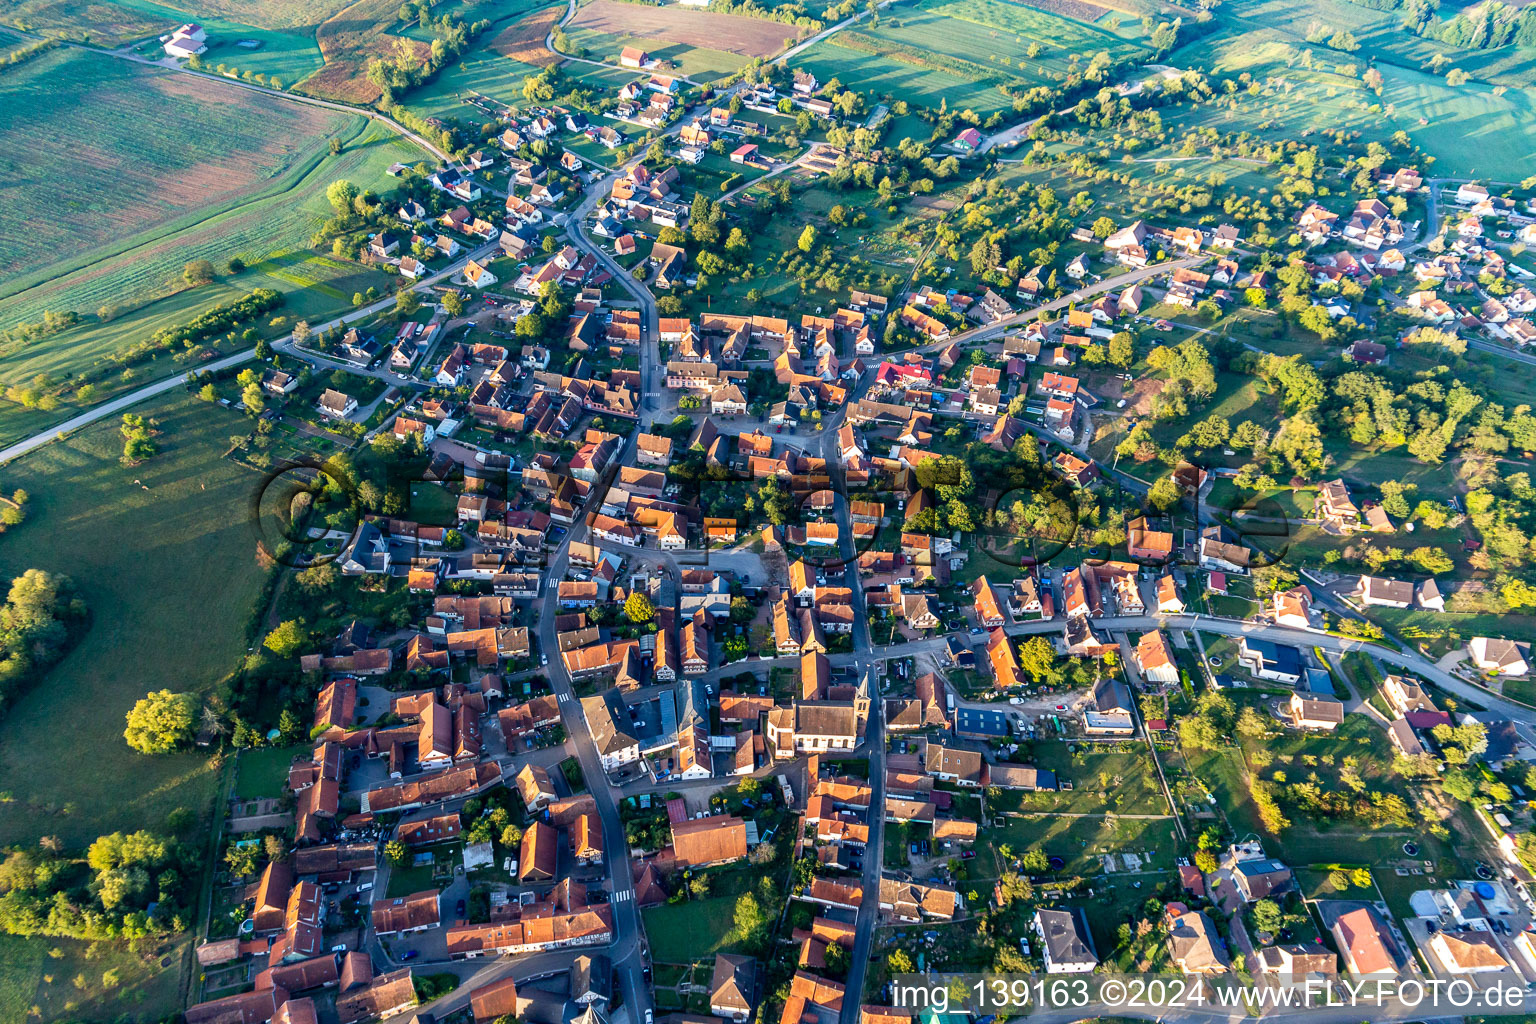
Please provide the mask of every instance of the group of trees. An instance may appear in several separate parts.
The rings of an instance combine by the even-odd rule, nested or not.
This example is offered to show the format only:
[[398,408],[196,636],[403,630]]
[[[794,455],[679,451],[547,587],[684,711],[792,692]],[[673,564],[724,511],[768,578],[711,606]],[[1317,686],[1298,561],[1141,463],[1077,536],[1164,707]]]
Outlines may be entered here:
[[30,568],[12,580],[5,602],[0,607],[0,712],[7,710],[26,686],[39,677],[64,654],[73,636],[84,626],[87,613],[85,602],[77,594],[69,577]]
[[474,38],[491,26],[488,18],[466,24],[450,11],[434,21],[429,6],[418,5],[414,13],[421,26],[436,33],[425,54],[421,54],[418,41],[402,36],[395,37],[393,54],[386,57],[373,57],[367,63],[366,78],[381,91],[380,104],[386,107],[393,106],[399,95],[432,80],[442,69],[457,60]]
[[[15,850],[0,865],[0,931],[15,935],[43,935],[89,940],[136,938],[157,932],[185,930],[188,905],[198,893],[187,882],[195,873],[196,849],[164,835],[144,830],[129,833],[115,832],[93,841],[84,858],[66,856],[57,840],[45,838],[40,848]],[[192,825],[192,816],[184,810],[173,812],[167,825],[180,832]],[[147,912],[150,903],[160,904],[153,919]]]
[[158,448],[152,438],[157,431],[155,421],[146,419],[142,414],[124,413],[119,431],[123,439],[123,451],[120,461],[125,466],[131,467],[139,464],[156,454]]

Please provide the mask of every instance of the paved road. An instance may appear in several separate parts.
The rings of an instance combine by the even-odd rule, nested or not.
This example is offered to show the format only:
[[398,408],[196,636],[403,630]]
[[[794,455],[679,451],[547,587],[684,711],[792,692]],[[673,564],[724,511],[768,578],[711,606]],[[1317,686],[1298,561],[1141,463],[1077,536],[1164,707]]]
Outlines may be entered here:
[[[569,744],[573,746],[588,786],[595,799],[603,830],[605,849],[616,852],[607,859],[613,893],[634,892],[633,869],[617,805],[620,792],[610,785],[558,648],[555,626],[558,588],[552,584],[565,576],[571,543],[586,536],[588,530],[582,515],[547,561],[545,588],[537,632],[541,651],[551,657],[546,672],[558,701]],[[610,465],[610,472],[589,491],[596,500],[606,493],[608,480],[620,465],[632,462],[636,435],[654,423],[658,320],[654,296],[587,236],[584,220],[606,193],[618,172],[590,186],[586,196],[568,215],[564,224],[576,245],[595,256],[599,263],[639,302],[644,326],[640,350],[641,404],[637,429],[630,433],[619,456]],[[640,1021],[644,1011],[653,1008],[643,973],[648,957],[642,921],[634,898],[612,903],[615,939],[609,951],[632,1023]]]

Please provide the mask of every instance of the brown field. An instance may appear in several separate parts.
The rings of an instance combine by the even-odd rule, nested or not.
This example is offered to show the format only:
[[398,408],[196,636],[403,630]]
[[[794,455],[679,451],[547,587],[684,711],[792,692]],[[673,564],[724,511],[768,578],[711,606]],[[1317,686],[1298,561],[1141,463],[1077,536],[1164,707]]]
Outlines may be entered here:
[[491,41],[488,48],[498,54],[523,63],[539,67],[544,67],[558,62],[564,58],[545,47],[545,41],[551,29],[566,10],[562,7],[550,7],[529,15],[506,28]]
[[570,26],[610,35],[655,40],[752,57],[766,57],[778,52],[798,33],[795,27],[763,19],[682,9],[677,7],[650,7],[610,0],[593,0],[579,8]]
[[[366,78],[367,61],[372,57],[389,55],[399,37],[385,31],[396,23],[397,0],[358,0],[317,26],[315,35],[326,65],[300,82],[301,91],[325,98],[360,104],[369,104],[379,99],[381,91]],[[429,53],[428,43],[409,39],[421,57]]]

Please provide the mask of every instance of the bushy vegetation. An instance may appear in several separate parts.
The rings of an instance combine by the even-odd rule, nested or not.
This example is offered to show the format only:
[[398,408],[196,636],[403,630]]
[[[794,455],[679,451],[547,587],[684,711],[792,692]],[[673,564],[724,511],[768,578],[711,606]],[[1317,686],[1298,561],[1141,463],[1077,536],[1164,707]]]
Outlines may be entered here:
[[30,568],[12,581],[4,605],[0,607],[0,714],[18,696],[22,689],[37,679],[62,656],[85,623],[86,609],[84,602],[75,595],[72,581],[68,577]]

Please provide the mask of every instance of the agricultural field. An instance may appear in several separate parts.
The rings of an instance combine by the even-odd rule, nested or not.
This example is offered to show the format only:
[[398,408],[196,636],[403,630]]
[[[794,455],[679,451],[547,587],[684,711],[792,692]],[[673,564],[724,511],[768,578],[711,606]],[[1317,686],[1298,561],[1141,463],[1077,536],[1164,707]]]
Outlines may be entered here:
[[[29,490],[34,505],[28,523],[8,533],[0,550],[0,577],[8,579],[32,566],[70,575],[92,611],[91,626],[74,649],[0,718],[0,789],[9,799],[0,805],[0,843],[35,844],[41,835],[58,835],[69,848],[82,845],[101,833],[161,821],[178,806],[206,815],[218,774],[198,752],[147,758],[128,748],[121,738],[125,712],[145,692],[168,685],[203,692],[238,667],[245,648],[244,624],[261,589],[248,508],[258,476],[220,457],[229,435],[247,430],[243,416],[179,393],[138,410],[158,422],[159,454],[133,469],[120,465],[122,442],[115,419],[108,419],[7,465],[4,486]],[[38,772],[35,765],[57,755],[60,703],[68,704],[72,743],[92,752],[90,772]]]
[[[955,62],[964,62],[1006,80],[1013,80],[1031,86],[1063,81],[1077,56],[1084,66],[1096,53],[1105,52],[1117,63],[1147,52],[1110,32],[1079,20],[1001,0],[922,0],[912,8],[902,8],[882,18],[880,26],[863,34],[918,50],[927,50]],[[1027,57],[1032,45],[1040,48],[1036,58]],[[1095,16],[1104,12],[1087,4]]]
[[864,95],[869,103],[902,99],[934,109],[945,103],[950,110],[972,110],[983,116],[1002,110],[1011,110],[1012,101],[990,82],[978,82],[953,73],[907,63],[854,46],[834,35],[814,44],[797,56],[795,65],[810,71],[824,82],[836,77],[847,87]]
[[[12,185],[0,203],[0,275],[8,279],[0,293],[7,301],[0,326],[38,316],[42,308],[87,310],[78,294],[59,294],[60,276],[174,233],[179,235],[210,216],[247,206],[299,180],[319,164],[327,135],[356,140],[363,122],[355,117],[296,104],[274,104],[219,85],[73,49],[61,49],[28,62],[0,79],[0,104],[14,112],[0,136],[0,164],[8,168]],[[124,300],[130,292],[119,279],[89,298]],[[175,267],[190,259],[198,240],[178,236]],[[144,132],[145,125],[160,126],[159,132]],[[60,185],[71,182],[61,202]]]
[[[1234,106],[1165,109],[1162,123],[1176,133],[1202,126],[1233,134],[1243,132],[1268,141],[1308,137],[1323,124],[1335,129],[1362,131],[1369,138],[1384,137],[1399,129],[1437,159],[1436,172],[1451,176],[1484,176],[1520,180],[1536,158],[1536,143],[1525,129],[1533,115],[1533,99],[1528,89],[1498,90],[1480,81],[1453,88],[1442,78],[1414,69],[1381,64],[1382,94],[1378,97],[1357,76],[1340,73],[1339,65],[1362,66],[1358,56],[1300,44],[1272,30],[1226,28],[1175,51],[1166,60],[1176,66],[1202,66],[1217,74],[1235,76],[1246,72],[1266,85],[1257,96],[1241,96]],[[1298,64],[1303,50],[1312,53],[1313,68]]]
[[487,48],[498,54],[520,63],[542,68],[558,62],[562,58],[546,47],[545,40],[563,12],[560,7],[549,7],[516,21],[493,37]]
[[101,45],[118,46],[160,33],[167,27],[164,18],[112,0],[88,0],[82,3],[71,0],[14,0],[0,9],[0,21],[25,31],[87,40]]
[[491,115],[474,101],[476,97],[483,97],[498,105],[517,109],[527,103],[522,91],[525,79],[556,59],[556,55],[543,48],[543,41],[554,18],[564,11],[563,7],[545,5],[543,9],[523,16],[500,32],[488,32],[483,42],[474,47],[432,81],[405,95],[404,105],[423,118],[461,118],[479,122]]
[[[1247,30],[1272,29],[1301,42],[1313,29],[1348,30],[1360,45],[1360,53],[1369,53],[1377,63],[1410,69],[1423,68],[1435,53],[1442,53],[1475,78],[1497,85],[1527,87],[1536,84],[1536,64],[1529,50],[1510,45],[1482,50],[1454,48],[1438,40],[1421,37],[1404,27],[1401,12],[1377,10],[1343,0],[1309,0],[1303,3],[1283,3],[1276,0],[1242,0],[1222,7],[1220,20]],[[1447,13],[1454,14],[1458,8],[1452,6]]]
[[592,0],[579,8],[576,16],[563,27],[572,45],[586,50],[590,58],[616,62],[620,50],[628,45],[644,49],[656,60],[667,62],[681,74],[702,81],[729,76],[755,58],[770,56],[781,51],[798,33],[795,27],[764,19],[687,10],[679,7],[647,7],[610,0]]

